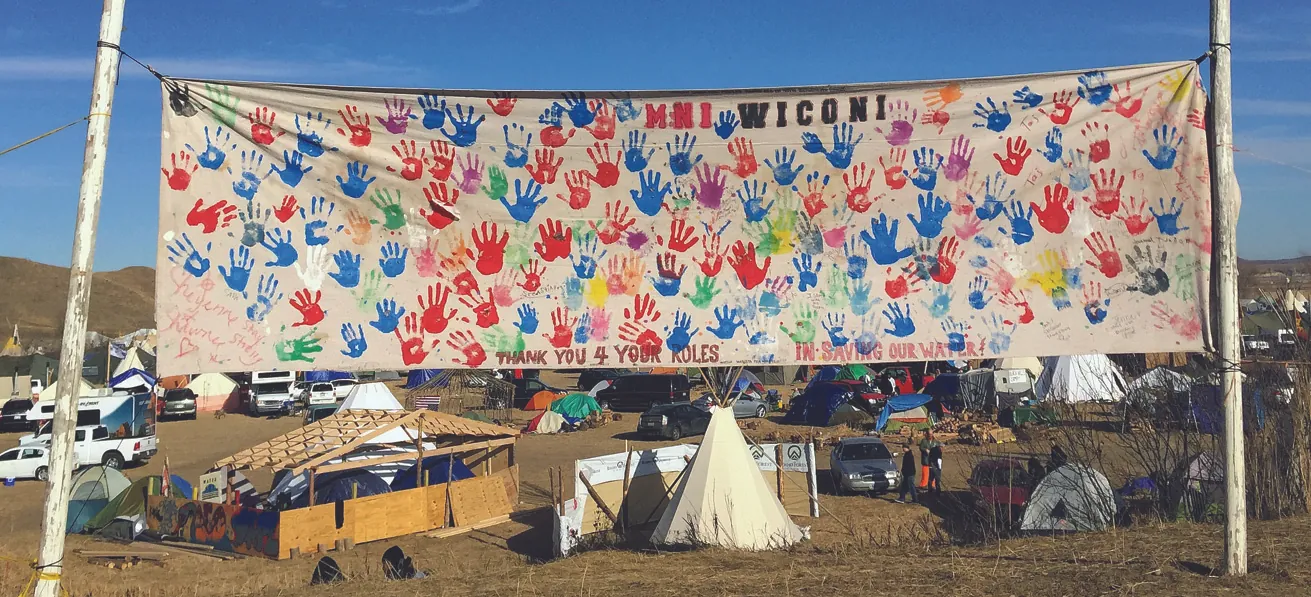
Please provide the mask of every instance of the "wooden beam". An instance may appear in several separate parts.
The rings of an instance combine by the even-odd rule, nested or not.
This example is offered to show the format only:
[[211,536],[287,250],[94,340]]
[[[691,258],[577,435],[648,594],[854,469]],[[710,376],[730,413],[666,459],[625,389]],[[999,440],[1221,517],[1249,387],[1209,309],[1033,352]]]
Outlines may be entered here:
[[[415,459],[415,453],[405,452],[382,457],[340,462],[319,466],[315,469],[320,473],[325,473],[346,470]],[[424,452],[426,457],[477,451],[481,449],[503,445],[513,444],[518,438],[511,437],[468,444],[464,444],[440,448]]]

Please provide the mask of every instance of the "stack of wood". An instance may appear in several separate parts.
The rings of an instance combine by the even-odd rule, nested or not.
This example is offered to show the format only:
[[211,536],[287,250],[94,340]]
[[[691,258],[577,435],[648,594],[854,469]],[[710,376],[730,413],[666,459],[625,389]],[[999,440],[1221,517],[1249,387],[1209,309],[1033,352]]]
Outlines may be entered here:
[[963,423],[958,427],[960,441],[976,444],[991,443],[1004,443],[1016,441],[1016,437],[1011,430],[989,422],[979,422],[975,423]]
[[80,554],[87,557],[89,563],[99,565],[118,570],[124,570],[138,565],[147,564],[160,567],[165,565],[164,560],[169,554],[149,551],[101,551],[81,550]]

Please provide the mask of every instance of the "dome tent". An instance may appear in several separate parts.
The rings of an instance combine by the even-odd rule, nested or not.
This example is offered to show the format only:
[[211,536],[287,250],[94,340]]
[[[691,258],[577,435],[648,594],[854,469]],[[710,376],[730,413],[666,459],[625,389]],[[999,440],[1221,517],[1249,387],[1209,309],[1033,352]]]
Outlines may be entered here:
[[[314,504],[326,504],[355,498],[388,493],[392,491],[390,485],[375,473],[361,469],[354,469],[320,475],[315,478]],[[309,492],[306,488],[290,500],[290,508],[301,508],[309,506]]]
[[1103,531],[1110,527],[1117,509],[1113,491],[1106,477],[1092,468],[1078,464],[1068,464],[1058,468],[1045,476],[1034,489],[1021,519],[1021,530],[1035,532]]
[[[449,472],[451,481],[458,481],[475,476],[462,459],[456,457],[452,460],[450,455],[440,455],[423,458],[423,469],[426,477],[425,485],[434,485],[447,483]],[[391,491],[399,491],[417,488],[417,472],[418,462],[398,473],[390,484]]]
[[848,402],[850,389],[846,384],[830,382],[820,382],[811,384],[803,394],[792,399],[787,412],[784,417],[784,422],[788,424],[820,426],[827,426],[831,424],[831,420],[838,408]]
[[80,533],[84,526],[116,497],[131,486],[131,482],[123,473],[116,469],[102,466],[95,466],[82,469],[72,477],[70,499],[68,509],[66,533]]
[[538,434],[548,434],[559,433],[566,423],[564,416],[554,411],[547,410],[540,413],[529,422],[526,430],[531,433]]
[[567,419],[575,421],[583,419],[595,412],[598,413],[602,411],[595,398],[583,393],[572,393],[552,402],[550,410],[562,415]]
[[528,402],[524,405],[523,410],[529,411],[536,410],[548,410],[553,402],[558,398],[557,394],[548,390],[543,390],[534,394]]
[[[126,490],[120,493],[86,523],[85,529],[94,531],[105,528],[116,518],[123,517],[136,519],[145,513],[147,495],[158,495],[162,487],[162,476],[152,475],[135,480]],[[190,497],[193,493],[189,482],[175,475],[170,475],[170,484],[174,495]]]
[[1035,392],[1039,399],[1070,403],[1087,402],[1119,402],[1126,397],[1126,382],[1118,369],[1105,354],[1051,357],[1046,360],[1042,374],[1035,383]]

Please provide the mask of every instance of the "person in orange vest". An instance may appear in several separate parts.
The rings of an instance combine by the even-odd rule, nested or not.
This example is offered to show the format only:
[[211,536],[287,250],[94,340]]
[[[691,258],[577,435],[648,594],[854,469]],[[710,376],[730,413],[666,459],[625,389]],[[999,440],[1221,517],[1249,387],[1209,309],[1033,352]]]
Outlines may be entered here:
[[929,479],[929,474],[930,452],[933,442],[931,430],[926,430],[922,438],[918,444],[920,454],[921,472],[919,483],[919,488],[923,489],[928,487]]

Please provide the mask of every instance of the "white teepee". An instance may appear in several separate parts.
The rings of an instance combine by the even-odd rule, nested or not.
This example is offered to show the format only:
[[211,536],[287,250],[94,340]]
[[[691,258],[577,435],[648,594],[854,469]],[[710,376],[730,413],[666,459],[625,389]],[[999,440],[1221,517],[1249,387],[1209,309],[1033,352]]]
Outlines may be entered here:
[[1044,368],[1035,385],[1035,390],[1039,399],[1070,403],[1081,402],[1119,402],[1126,397],[1126,383],[1118,368],[1105,354],[1089,354],[1045,358]]
[[780,501],[767,485],[750,453],[747,443],[735,422],[731,408],[720,408],[713,414],[704,438],[684,473],[652,536],[652,542],[659,544],[698,544],[748,550],[762,550],[786,547],[804,538],[804,533],[788,516]]

